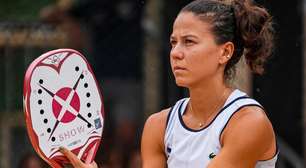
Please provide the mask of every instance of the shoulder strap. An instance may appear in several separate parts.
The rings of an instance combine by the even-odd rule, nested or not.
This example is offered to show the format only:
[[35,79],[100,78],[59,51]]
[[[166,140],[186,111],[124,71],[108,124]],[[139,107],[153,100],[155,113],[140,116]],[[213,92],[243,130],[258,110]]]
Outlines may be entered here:
[[245,98],[236,99],[229,107],[225,109],[227,111],[224,111],[220,118],[218,122],[220,123],[220,127],[218,130],[219,138],[219,142],[221,140],[221,136],[224,130],[233,116],[243,108],[249,106],[256,106],[263,109],[264,111],[264,109],[260,103],[259,103],[255,100],[249,97],[245,97]]

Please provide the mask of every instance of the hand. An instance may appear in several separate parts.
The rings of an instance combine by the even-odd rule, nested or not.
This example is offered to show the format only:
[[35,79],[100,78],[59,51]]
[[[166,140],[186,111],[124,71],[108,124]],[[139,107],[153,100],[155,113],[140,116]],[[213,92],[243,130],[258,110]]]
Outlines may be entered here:
[[86,164],[81,161],[76,155],[67,149],[63,147],[59,147],[61,148],[59,149],[62,154],[66,156],[74,168],[98,168],[97,164],[94,161],[90,164]]

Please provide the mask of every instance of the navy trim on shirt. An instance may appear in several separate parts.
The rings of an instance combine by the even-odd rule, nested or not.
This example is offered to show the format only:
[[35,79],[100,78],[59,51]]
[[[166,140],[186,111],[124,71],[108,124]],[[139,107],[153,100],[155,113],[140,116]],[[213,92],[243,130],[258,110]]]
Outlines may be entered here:
[[173,111],[177,110],[179,106],[180,108],[181,104],[183,104],[184,101],[180,101],[176,104],[178,105],[174,104],[176,105],[172,106],[168,114],[166,124],[166,129],[165,129],[167,132],[168,124],[169,124],[172,112]]
[[179,115],[179,120],[182,126],[186,129],[192,132],[198,132],[203,130],[209,127],[222,112],[230,106],[237,101],[241,99],[250,99],[250,97],[248,96],[243,96],[239,97],[233,100],[221,109],[210,123],[206,126],[200,129],[196,130],[197,129],[192,129],[186,126],[182,118],[182,114],[183,116],[186,110],[186,108],[184,109],[184,113],[180,114],[182,106],[183,102],[180,106],[178,112],[179,113],[178,117]]
[[255,104],[246,104],[240,107],[231,114],[231,115],[225,124],[221,131],[219,135],[219,141],[221,146],[221,137],[224,130],[227,126],[229,122],[234,115],[235,114],[243,108],[249,106],[249,107],[254,106],[258,107],[264,110],[264,109],[261,105]]
[[174,107],[175,106],[172,106],[169,111],[166,122],[166,127],[167,127],[171,114]]

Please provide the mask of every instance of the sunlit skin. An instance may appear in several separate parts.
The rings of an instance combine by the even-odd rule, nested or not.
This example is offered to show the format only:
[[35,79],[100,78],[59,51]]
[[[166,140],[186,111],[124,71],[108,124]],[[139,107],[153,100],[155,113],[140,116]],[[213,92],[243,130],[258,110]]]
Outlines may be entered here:
[[[222,106],[226,99],[233,90],[226,83],[224,75],[224,71],[226,64],[232,56],[234,50],[234,46],[232,42],[228,42],[221,44],[216,43],[214,35],[211,30],[211,24],[190,12],[183,12],[178,15],[173,26],[173,31],[170,38],[171,48],[170,58],[171,66],[175,79],[177,85],[188,88],[193,110],[190,109],[190,102],[183,117],[185,124],[192,129],[198,129],[198,123],[202,121],[206,125],[211,122],[218,111],[212,109],[221,99]],[[276,150],[275,139],[272,126],[265,114],[260,108],[254,107],[245,107],[235,114],[228,124],[221,136],[221,144],[222,148],[220,152],[211,162],[208,166],[210,168],[218,168],[222,167],[233,168],[254,168],[257,160],[264,160],[272,158]],[[164,138],[167,116],[170,109],[166,109],[154,114],[147,119],[142,136],[141,150],[143,163],[143,168],[163,168],[167,166],[164,148]]]
[[[171,46],[170,59],[172,69],[177,85],[190,88],[199,87],[207,82],[212,79],[214,80],[218,80],[218,82],[222,82],[223,78],[223,73],[225,64],[228,60],[232,53],[233,47],[233,43],[228,43],[220,45],[216,44],[214,37],[210,30],[211,28],[210,24],[206,22],[200,21],[194,14],[190,13],[181,13],[177,18],[174,24],[173,29],[173,33],[171,34],[170,41]],[[229,57],[223,57],[228,55]]]
[[[184,12],[179,14],[174,23],[173,27],[173,31],[170,38],[171,47],[170,60],[172,69],[177,85],[188,88],[190,95],[190,102],[192,102],[193,110],[192,112],[189,105],[183,117],[185,123],[189,128],[198,129],[198,122],[202,122],[207,125],[212,119],[216,115],[217,111],[211,109],[218,103],[223,104],[232,91],[230,87],[226,85],[224,74],[224,69],[226,64],[232,56],[234,50],[234,46],[232,42],[227,42],[223,44],[217,44],[211,29],[210,23],[202,20],[197,16],[189,12]],[[221,142],[222,148],[220,152],[211,162],[208,166],[210,168],[218,168],[222,167],[231,168],[253,168],[258,160],[264,160],[269,159],[274,155],[276,148],[273,130],[272,126],[265,114],[260,108],[254,107],[245,107],[235,114],[228,124],[221,137]],[[166,168],[167,166],[164,148],[164,138],[167,116],[170,109],[168,108],[152,115],[147,119],[142,136],[141,148],[142,164],[142,168]],[[61,152],[66,155],[73,165],[78,168],[97,168],[96,164],[87,165],[83,163],[73,154],[65,149]]]
[[[170,55],[170,60],[172,69],[177,85],[180,86],[189,88],[191,100],[193,105],[193,109],[192,113],[187,111],[183,118],[189,127],[194,127],[198,124],[194,121],[202,122],[213,118],[213,113],[216,111],[211,112],[211,109],[215,107],[217,102],[224,101],[218,95],[223,95],[223,92],[227,92],[224,94],[230,94],[231,90],[226,85],[224,79],[224,69],[227,62],[231,57],[233,52],[234,46],[232,42],[228,42],[224,44],[217,44],[214,36],[211,32],[211,23],[203,21],[197,16],[190,12],[185,12],[178,15],[173,26],[173,31],[170,37],[171,50]],[[205,104],[203,104],[203,100],[205,100]],[[203,106],[198,106],[199,103]],[[203,113],[202,111],[206,112],[208,113]]]

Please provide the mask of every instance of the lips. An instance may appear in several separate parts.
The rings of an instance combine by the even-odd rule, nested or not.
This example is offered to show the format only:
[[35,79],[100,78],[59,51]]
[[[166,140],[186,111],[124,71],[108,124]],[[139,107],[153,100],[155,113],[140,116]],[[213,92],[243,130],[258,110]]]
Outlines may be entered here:
[[174,66],[173,69],[175,71],[182,71],[187,70],[187,69],[181,66]]

